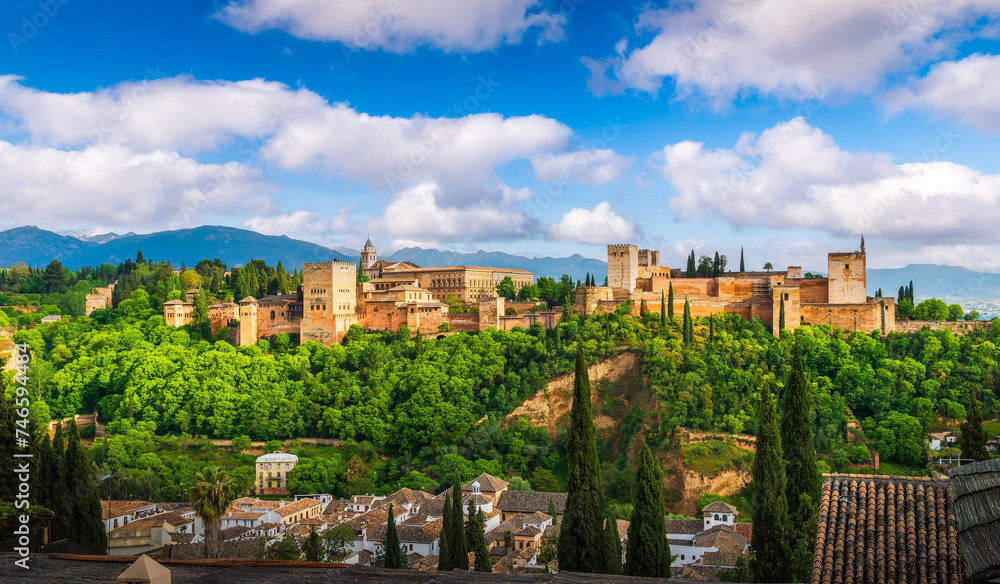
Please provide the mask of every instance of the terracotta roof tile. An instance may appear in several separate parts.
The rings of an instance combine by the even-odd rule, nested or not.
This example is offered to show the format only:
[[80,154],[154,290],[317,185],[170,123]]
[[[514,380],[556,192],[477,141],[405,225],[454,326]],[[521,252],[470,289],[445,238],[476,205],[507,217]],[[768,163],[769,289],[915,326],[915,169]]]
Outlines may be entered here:
[[848,584],[870,582],[877,584],[901,584],[906,582],[934,584],[958,584],[963,581],[954,517],[949,497],[950,485],[947,480],[920,479],[909,477],[876,477],[865,475],[827,475],[824,479],[818,519],[818,527],[811,584]]

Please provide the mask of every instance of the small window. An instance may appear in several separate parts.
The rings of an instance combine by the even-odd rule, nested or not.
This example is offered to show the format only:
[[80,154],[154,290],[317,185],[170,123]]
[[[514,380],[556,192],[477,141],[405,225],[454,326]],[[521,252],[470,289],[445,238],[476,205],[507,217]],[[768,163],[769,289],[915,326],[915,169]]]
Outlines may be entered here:
[[845,269],[850,269],[850,264],[845,264]]
[[271,321],[272,320],[274,320],[276,316],[276,314],[274,310],[272,310],[270,314]]
[[790,294],[786,293],[784,295],[784,300],[788,301],[789,299],[789,295]]

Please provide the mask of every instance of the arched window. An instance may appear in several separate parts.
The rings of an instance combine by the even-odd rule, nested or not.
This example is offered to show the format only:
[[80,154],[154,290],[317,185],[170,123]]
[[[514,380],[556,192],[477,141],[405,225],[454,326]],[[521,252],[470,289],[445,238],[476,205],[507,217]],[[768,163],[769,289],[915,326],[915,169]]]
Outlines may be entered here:
[[276,316],[276,314],[274,310],[272,310],[270,314],[271,321],[272,320],[274,320]]
[[723,514],[722,519],[724,521],[728,521],[728,515]]
[[718,521],[720,519],[718,514],[714,515],[714,520]]

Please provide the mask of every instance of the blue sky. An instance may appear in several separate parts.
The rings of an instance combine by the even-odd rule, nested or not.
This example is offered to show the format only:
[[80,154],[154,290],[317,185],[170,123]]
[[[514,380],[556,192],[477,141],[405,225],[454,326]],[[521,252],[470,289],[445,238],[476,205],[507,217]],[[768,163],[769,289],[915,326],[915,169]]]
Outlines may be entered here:
[[15,1],[0,6],[4,32],[0,73],[0,230],[28,223],[59,231],[150,231],[206,224],[224,224],[357,249],[369,234],[382,251],[415,244],[463,251],[485,249],[524,254],[605,256],[605,244],[626,241],[661,250],[661,262],[679,266],[690,249],[735,258],[743,245],[751,268],[766,261],[824,270],[826,251],[854,249],[864,232],[873,268],[938,262],[1000,272],[1000,141],[1000,8],[988,1],[831,0],[815,6],[784,0],[701,0],[686,2],[387,0],[241,0],[234,2]]

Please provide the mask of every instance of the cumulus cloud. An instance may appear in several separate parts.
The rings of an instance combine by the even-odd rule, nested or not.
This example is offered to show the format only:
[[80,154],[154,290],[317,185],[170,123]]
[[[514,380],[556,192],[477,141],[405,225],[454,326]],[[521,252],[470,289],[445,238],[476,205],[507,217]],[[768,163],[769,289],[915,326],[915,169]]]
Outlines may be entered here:
[[0,106],[36,143],[65,147],[94,144],[125,144],[136,148],[199,151],[235,143],[240,156],[257,157],[296,172],[321,172],[367,183],[378,189],[400,190],[429,181],[439,184],[442,197],[452,204],[492,197],[492,191],[484,187],[498,165],[566,147],[572,132],[567,126],[553,119],[537,115],[505,118],[499,114],[483,113],[451,118],[372,116],[343,103],[331,103],[308,89],[292,90],[284,84],[257,79],[244,81],[201,81],[186,77],[166,78],[134,83],[128,82],[94,92],[62,94],[39,91],[24,86],[16,76],[0,77]]
[[948,53],[961,42],[977,34],[976,25],[984,17],[997,15],[997,4],[991,0],[963,0],[902,3],[897,0],[833,0],[803,3],[792,0],[698,0],[665,9],[645,9],[638,20],[636,29],[657,33],[652,42],[629,52],[624,41],[616,45],[617,56],[605,59],[583,59],[592,74],[588,87],[597,96],[632,89],[656,94],[666,77],[672,79],[680,97],[704,97],[718,105],[729,101],[741,90],[747,89],[765,94],[800,97],[842,90],[845,94],[875,90],[888,73],[904,71]]
[[631,165],[631,161],[628,157],[616,154],[612,149],[595,149],[558,154],[547,153],[532,159],[532,166],[539,179],[543,181],[577,182],[592,186],[601,185],[614,180],[623,175]]
[[298,38],[341,43],[355,50],[383,50],[399,53],[412,52],[416,47],[427,46],[447,52],[478,52],[492,49],[505,44],[518,44],[529,29],[539,29],[539,42],[560,40],[564,37],[565,16],[538,9],[539,0],[495,0],[471,2],[467,0],[240,0],[231,2],[216,15],[219,19],[240,30],[253,33],[271,29],[282,30]]
[[[744,134],[732,149],[707,150],[703,144],[686,141],[667,146],[662,150],[663,173],[677,191],[669,204],[681,220],[701,216],[718,217],[736,226],[762,226],[776,228],[803,227],[818,229],[841,235],[864,234],[899,240],[950,242],[1000,242],[1000,234],[995,227],[1000,218],[1000,175],[986,175],[964,165],[941,161],[898,164],[886,153],[851,152],[841,149],[831,137],[797,117],[756,134]],[[945,137],[930,136],[929,143]]]
[[550,227],[550,238],[556,240],[567,240],[582,243],[605,244],[612,242],[623,242],[632,241],[638,235],[638,230],[635,224],[614,212],[608,202],[601,202],[592,210],[581,208],[574,208],[564,214],[560,221]]
[[258,171],[239,164],[203,164],[172,152],[159,151],[141,152],[119,145],[96,146],[80,151],[67,152],[51,148],[11,144],[0,140],[0,217],[13,224],[100,225],[110,228],[135,229],[196,224],[201,215],[208,212],[229,214],[240,207],[246,197],[262,196],[274,188],[260,178]]
[[994,132],[1000,132],[1000,55],[975,54],[958,61],[949,61],[935,64],[925,76],[911,81],[908,87],[891,92],[884,98],[890,113],[913,108],[930,110],[938,115],[952,118]]
[[288,235],[311,234],[324,231],[325,226],[316,213],[308,211],[295,211],[295,212],[271,216],[256,216],[244,221],[244,227],[251,230],[267,235]]
[[470,204],[459,207],[442,202],[440,186],[432,182],[419,184],[399,192],[387,205],[382,216],[374,222],[375,231],[390,234],[399,241],[435,243],[457,241],[484,241],[528,237],[538,233],[541,229],[536,221],[512,205],[513,201],[503,202],[505,188],[498,187],[497,200]]

